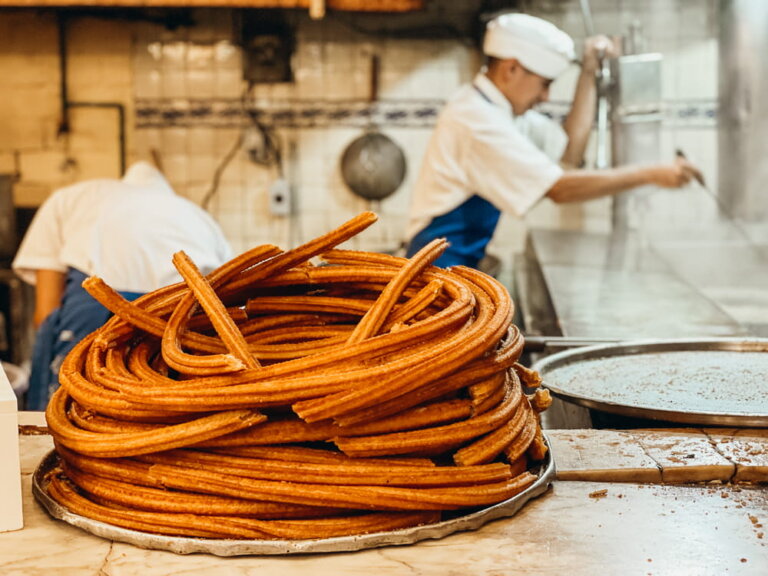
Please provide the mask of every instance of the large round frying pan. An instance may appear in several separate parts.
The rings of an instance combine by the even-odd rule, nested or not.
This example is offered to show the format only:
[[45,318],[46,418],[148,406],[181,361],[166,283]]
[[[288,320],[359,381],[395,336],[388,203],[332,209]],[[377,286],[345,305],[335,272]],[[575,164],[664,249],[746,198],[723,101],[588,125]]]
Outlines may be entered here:
[[[406,160],[402,149],[390,137],[380,132],[373,123],[365,133],[354,140],[344,150],[341,160],[341,172],[345,183],[354,194],[368,200],[381,200],[393,194],[403,182],[406,172]],[[371,105],[377,100],[379,63],[378,56],[373,54],[371,64]]]
[[536,362],[533,366],[541,375],[545,387],[562,400],[595,410],[621,416],[687,424],[720,426],[768,427],[768,339],[725,338],[692,340],[653,340],[592,346],[559,352]]

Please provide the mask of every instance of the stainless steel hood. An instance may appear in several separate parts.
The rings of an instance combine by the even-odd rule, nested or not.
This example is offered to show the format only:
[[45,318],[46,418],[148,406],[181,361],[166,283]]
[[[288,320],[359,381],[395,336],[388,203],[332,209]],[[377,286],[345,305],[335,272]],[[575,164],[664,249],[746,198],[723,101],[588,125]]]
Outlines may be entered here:
[[768,217],[768,195],[764,190],[768,179],[768,71],[768,4],[765,0],[721,0],[720,7],[718,147],[719,165],[719,192],[732,217],[749,221],[765,221]]

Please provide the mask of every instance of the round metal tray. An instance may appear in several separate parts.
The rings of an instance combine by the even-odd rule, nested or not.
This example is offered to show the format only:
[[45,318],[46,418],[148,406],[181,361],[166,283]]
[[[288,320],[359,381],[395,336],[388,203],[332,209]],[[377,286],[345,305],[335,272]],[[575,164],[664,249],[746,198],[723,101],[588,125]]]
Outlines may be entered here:
[[554,459],[550,451],[539,467],[531,472],[538,474],[538,479],[523,492],[501,503],[461,516],[433,524],[392,531],[314,540],[237,540],[192,538],[157,535],[118,527],[73,513],[51,498],[47,491],[47,474],[58,465],[58,455],[52,450],[43,459],[34,473],[32,488],[35,497],[52,517],[109,540],[128,543],[147,549],[165,550],[181,554],[206,553],[221,556],[262,555],[277,555],[343,552],[394,545],[405,545],[428,539],[439,539],[455,532],[478,529],[489,521],[515,515],[527,501],[546,492],[555,475]]
[[555,396],[572,403],[596,410],[624,416],[700,425],[754,427],[768,427],[768,339],[703,339],[699,340],[653,340],[584,347],[556,353],[537,362],[531,367],[540,373],[544,385]]

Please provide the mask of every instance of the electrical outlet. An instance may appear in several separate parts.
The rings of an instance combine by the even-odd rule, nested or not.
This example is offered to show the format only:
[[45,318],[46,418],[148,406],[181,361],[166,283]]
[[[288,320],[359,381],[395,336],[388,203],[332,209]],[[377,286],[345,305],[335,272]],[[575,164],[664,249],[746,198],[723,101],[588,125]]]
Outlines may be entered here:
[[274,181],[269,188],[269,209],[271,214],[275,216],[288,216],[291,212],[291,192],[289,183],[284,179],[281,178]]

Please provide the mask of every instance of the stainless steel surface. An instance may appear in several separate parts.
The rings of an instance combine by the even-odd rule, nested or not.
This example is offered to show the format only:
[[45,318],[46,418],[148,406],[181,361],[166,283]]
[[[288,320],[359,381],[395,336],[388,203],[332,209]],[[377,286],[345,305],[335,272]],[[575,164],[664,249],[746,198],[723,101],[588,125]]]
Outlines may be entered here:
[[719,95],[718,118],[718,160],[719,182],[717,188],[734,217],[748,220],[765,222],[768,217],[768,197],[764,190],[768,175],[768,122],[768,60],[764,56],[768,51],[768,3],[763,0],[721,0],[719,19]]
[[39,464],[33,476],[32,490],[35,497],[51,516],[100,537],[115,541],[130,543],[141,548],[170,551],[179,554],[206,553],[221,556],[265,555],[280,555],[342,552],[389,546],[410,544],[424,540],[441,538],[459,531],[474,530],[493,520],[514,516],[529,500],[545,493],[555,476],[554,458],[550,451],[537,472],[538,478],[534,484],[518,495],[498,504],[461,516],[434,524],[393,531],[315,540],[221,540],[163,536],[125,529],[87,518],[71,512],[51,498],[46,491],[46,475],[56,466],[58,459],[55,451],[50,451]]
[[671,237],[664,245],[656,246],[648,238],[631,231],[625,234],[589,234],[565,231],[533,230],[529,236],[524,262],[516,269],[525,273],[525,281],[518,286],[518,303],[522,310],[526,335],[604,338],[631,340],[643,338],[688,338],[760,335],[763,318],[768,323],[768,299],[767,282],[758,287],[767,270],[747,258],[747,254],[727,234],[725,229],[709,228],[707,239],[686,234],[676,243]]
[[525,336],[525,350],[529,352],[539,352],[549,350],[565,349],[618,343],[618,340],[607,338],[574,338],[543,336]]
[[[657,53],[625,54],[616,59],[613,86],[610,95],[611,119],[611,157],[613,166],[656,163],[660,161],[662,118],[662,55]],[[612,202],[611,224],[614,231],[624,231],[635,227],[634,219],[638,198],[653,188],[645,186],[614,196]]]
[[687,230],[671,231],[652,244],[653,248],[664,260],[680,280],[695,288],[705,298],[716,305],[739,325],[740,331],[760,337],[768,337],[768,260],[768,243],[753,235],[754,241],[745,240],[744,234],[727,222],[723,222],[720,226],[710,226],[705,230]]
[[544,385],[557,397],[578,405],[618,415],[689,424],[720,426],[768,427],[768,339],[705,339],[634,342],[589,347],[557,353],[535,363],[533,368],[540,372]]
[[663,56],[659,53],[645,53],[643,54],[627,54],[620,56],[617,60],[616,110],[615,111],[620,121],[635,115],[660,114],[662,106],[662,74]]

